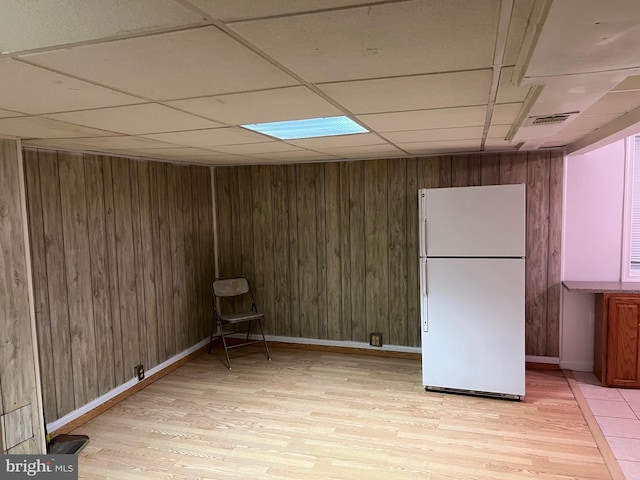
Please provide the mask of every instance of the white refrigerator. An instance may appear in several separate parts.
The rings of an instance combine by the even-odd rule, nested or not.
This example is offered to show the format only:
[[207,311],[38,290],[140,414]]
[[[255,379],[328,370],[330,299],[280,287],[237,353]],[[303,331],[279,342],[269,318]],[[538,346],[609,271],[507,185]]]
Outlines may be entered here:
[[423,384],[427,390],[449,391],[521,399],[525,396],[525,250],[526,227],[525,184],[429,189],[419,190],[421,335]]

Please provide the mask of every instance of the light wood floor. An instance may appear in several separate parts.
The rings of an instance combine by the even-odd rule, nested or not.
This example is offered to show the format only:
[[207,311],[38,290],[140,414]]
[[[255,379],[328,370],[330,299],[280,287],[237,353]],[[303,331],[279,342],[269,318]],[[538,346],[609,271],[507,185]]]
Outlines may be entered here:
[[219,355],[202,355],[74,431],[92,437],[79,459],[80,478],[93,479],[207,479],[440,479],[607,479],[611,478],[564,376],[559,371],[527,371],[527,400],[520,402],[425,392],[421,385],[420,360],[376,357],[278,348],[273,348],[271,363],[261,354],[233,350],[232,371],[226,370]]

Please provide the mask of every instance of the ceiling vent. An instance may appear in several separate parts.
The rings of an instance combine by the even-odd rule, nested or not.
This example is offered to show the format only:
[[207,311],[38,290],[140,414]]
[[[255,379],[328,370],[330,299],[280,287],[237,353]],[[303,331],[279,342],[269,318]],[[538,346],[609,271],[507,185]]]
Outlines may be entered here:
[[529,117],[525,123],[524,126],[542,126],[558,124],[566,122],[570,118],[577,115],[579,112],[575,111],[575,112],[552,114],[548,115],[533,116]]

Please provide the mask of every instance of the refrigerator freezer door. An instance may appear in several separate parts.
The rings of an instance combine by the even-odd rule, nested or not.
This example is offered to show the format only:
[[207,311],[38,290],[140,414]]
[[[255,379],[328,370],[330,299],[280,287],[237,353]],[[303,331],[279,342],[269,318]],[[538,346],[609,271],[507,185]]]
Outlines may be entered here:
[[472,187],[428,189],[426,196],[426,242],[427,256],[432,257],[525,257],[525,186],[522,184]]
[[525,357],[524,320],[525,310],[524,259],[448,259],[430,258],[427,262],[427,305],[429,324],[428,332],[422,331],[423,385],[433,387],[466,390],[499,394],[525,396]]

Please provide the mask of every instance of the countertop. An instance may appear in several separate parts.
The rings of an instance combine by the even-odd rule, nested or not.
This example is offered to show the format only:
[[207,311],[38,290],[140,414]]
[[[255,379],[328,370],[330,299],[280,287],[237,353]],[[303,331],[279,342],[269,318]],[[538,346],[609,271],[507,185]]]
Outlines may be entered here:
[[636,293],[640,294],[640,282],[622,282],[600,281],[563,281],[562,283],[565,288],[570,291],[579,291],[593,293]]

